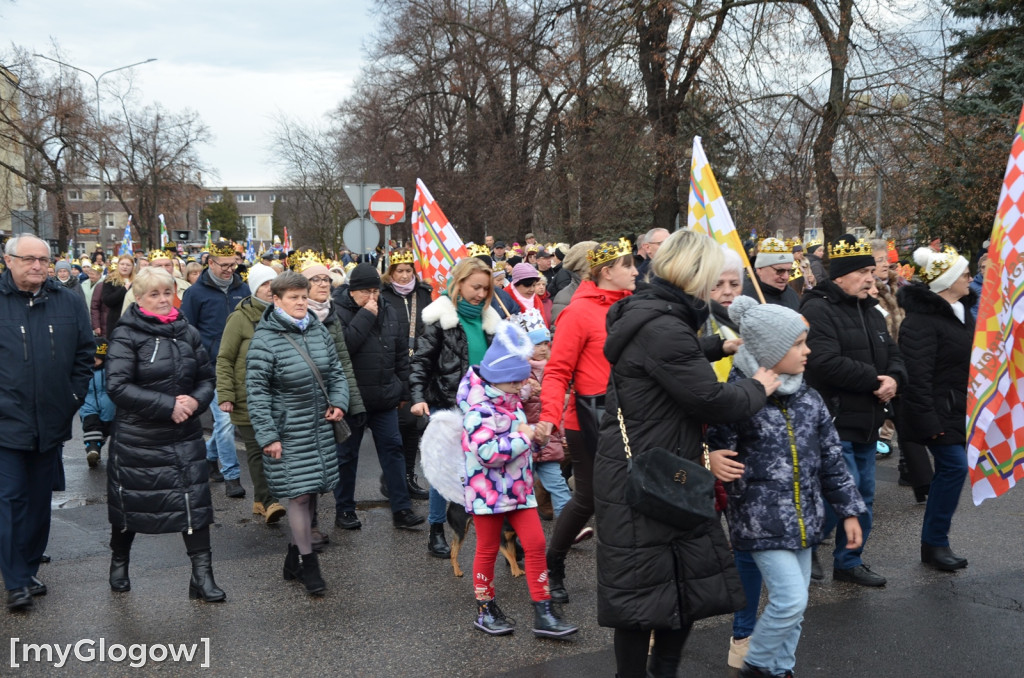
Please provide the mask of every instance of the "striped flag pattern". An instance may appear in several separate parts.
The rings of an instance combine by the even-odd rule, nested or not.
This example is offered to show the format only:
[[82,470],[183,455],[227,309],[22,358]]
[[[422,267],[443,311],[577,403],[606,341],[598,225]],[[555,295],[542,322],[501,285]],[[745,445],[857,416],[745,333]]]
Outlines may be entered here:
[[718,242],[735,251],[740,257],[746,269],[750,269],[750,264],[732,218],[702,146],[701,137],[695,135],[692,154],[687,224],[690,229],[710,236]]
[[431,285],[435,300],[446,285],[447,277],[457,261],[468,256],[468,251],[460,237],[430,193],[422,180],[417,179],[416,188],[411,217],[411,227],[416,258],[415,267],[422,280]]
[[978,314],[971,363],[967,408],[968,445],[967,454],[974,504],[1003,494],[1024,476],[1024,362],[1024,219],[1024,107],[1015,134],[999,200],[988,253],[992,264],[985,277]]

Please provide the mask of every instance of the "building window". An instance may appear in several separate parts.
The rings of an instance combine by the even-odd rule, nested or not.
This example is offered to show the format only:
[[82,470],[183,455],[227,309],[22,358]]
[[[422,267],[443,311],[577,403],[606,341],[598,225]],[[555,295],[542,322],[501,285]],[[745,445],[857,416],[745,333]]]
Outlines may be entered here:
[[206,198],[206,203],[218,203],[222,201],[222,196],[218,193],[214,194],[209,194]]
[[248,238],[255,240],[256,238],[256,216],[242,216],[242,222],[247,234]]
[[69,215],[72,228],[77,229],[83,227],[83,214],[79,213],[70,213]]
[[104,190],[103,193],[103,200],[105,201],[109,201],[113,199],[113,195],[111,190]]
[[271,203],[275,203],[277,198],[276,194],[270,194],[269,197],[269,202]]
[[116,228],[114,214],[110,213],[104,213],[103,216],[103,224],[105,228]]
[[80,190],[76,189],[68,189],[68,199],[71,201],[78,201],[82,200],[82,195]]
[[248,193],[241,193],[236,195],[236,201],[240,203],[248,203],[255,202],[254,194]]

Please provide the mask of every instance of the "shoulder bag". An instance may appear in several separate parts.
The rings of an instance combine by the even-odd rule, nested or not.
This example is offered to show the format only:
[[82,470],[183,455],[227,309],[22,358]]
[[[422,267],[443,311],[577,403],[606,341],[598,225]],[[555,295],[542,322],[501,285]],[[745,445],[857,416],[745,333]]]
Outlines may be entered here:
[[[616,409],[627,462],[626,500],[633,509],[649,518],[683,530],[691,530],[716,517],[714,493],[715,478],[710,470],[708,445],[703,445],[704,467],[662,447],[656,447],[632,454],[621,406]],[[616,401],[618,396],[612,369],[612,384],[616,389]]]
[[[285,332],[283,335],[293,346],[310,367],[316,380],[328,403],[330,406],[330,397],[319,369],[305,350]],[[333,429],[336,443],[342,443],[350,437],[351,433],[350,428],[343,418],[340,420],[331,422]]]

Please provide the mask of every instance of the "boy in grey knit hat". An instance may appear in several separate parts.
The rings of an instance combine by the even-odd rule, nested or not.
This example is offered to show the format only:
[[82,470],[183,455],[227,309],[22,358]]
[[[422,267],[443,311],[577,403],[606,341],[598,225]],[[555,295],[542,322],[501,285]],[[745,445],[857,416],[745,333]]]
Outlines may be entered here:
[[[780,384],[762,409],[745,422],[708,428],[712,472],[724,483],[728,497],[726,509],[732,545],[738,563],[753,561],[757,568],[739,567],[749,606],[736,614],[728,661],[745,677],[792,675],[811,573],[812,548],[821,542],[827,502],[840,518],[850,545],[860,545],[863,533],[858,517],[867,510],[844,460],[841,443],[823,398],[802,380],[809,352],[806,342],[808,326],[802,315],[790,309],[740,296],[729,308],[730,317],[738,326],[743,343],[735,356],[730,381],[749,377],[761,366],[778,373]],[[768,605],[754,626],[762,578],[769,591]]]

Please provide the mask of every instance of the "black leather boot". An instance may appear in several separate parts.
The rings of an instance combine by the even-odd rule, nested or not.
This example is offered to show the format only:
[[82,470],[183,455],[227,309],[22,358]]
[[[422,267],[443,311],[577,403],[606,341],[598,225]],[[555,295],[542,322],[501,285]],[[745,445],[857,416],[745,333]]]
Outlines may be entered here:
[[437,524],[431,523],[428,541],[428,552],[433,556],[440,558],[449,558],[451,553],[450,548],[446,540],[443,523]]
[[283,570],[283,578],[290,581],[301,578],[302,570],[298,548],[295,544],[289,544]]
[[551,600],[533,602],[535,613],[533,631],[536,637],[546,637],[560,639],[576,633],[578,628],[563,620],[560,613]]
[[226,593],[215,584],[212,569],[212,551],[206,550],[189,554],[192,564],[192,574],[189,589],[189,598],[194,599],[201,599],[207,602],[220,602],[226,600]]
[[301,571],[300,576],[307,592],[312,595],[320,595],[326,590],[326,585],[322,577],[318,560],[318,554],[315,552],[307,555],[300,555]]
[[968,563],[967,559],[957,556],[948,546],[942,547],[921,543],[921,559],[923,563],[941,571],[953,571],[966,567]]
[[209,482],[224,482],[224,478],[219,467],[219,461],[215,460],[211,460],[207,460],[210,469],[209,476]]
[[417,484],[419,483],[415,473],[409,473],[406,475],[407,487],[411,499],[424,500],[429,498],[429,492]]
[[514,630],[515,622],[507,618],[498,606],[493,599],[484,601],[477,599],[477,616],[473,626],[490,635],[504,635],[511,634]]
[[112,551],[109,573],[109,581],[112,592],[128,592],[131,588],[129,576],[129,571],[130,551]]
[[564,604],[569,602],[569,596],[564,586],[565,568],[564,563],[565,559],[564,555],[559,556],[549,551],[546,556],[548,573],[548,586],[551,600],[560,604]]

